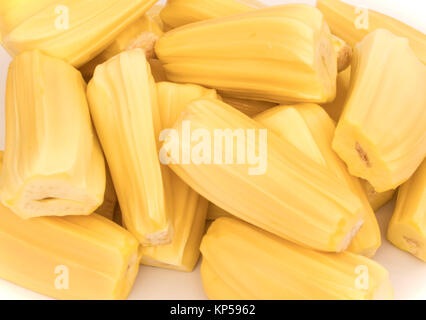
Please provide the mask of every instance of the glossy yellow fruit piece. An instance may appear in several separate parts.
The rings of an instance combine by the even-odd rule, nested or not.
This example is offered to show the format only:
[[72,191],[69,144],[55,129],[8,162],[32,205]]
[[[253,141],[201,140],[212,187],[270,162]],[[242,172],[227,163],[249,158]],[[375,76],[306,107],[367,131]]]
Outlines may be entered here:
[[[314,248],[327,251],[340,251],[345,249],[363,222],[361,217],[362,209],[359,199],[351,192],[328,170],[315,162],[298,150],[288,141],[279,137],[232,107],[218,100],[202,99],[191,102],[175,126],[176,132],[170,134],[164,148],[170,151],[171,157],[169,165],[177,175],[203,196],[226,211],[240,218],[289,240]],[[204,142],[214,140],[213,148],[215,156],[198,158],[186,159],[188,148],[195,156],[201,142],[194,140],[190,142],[185,139],[189,123],[191,133],[202,134]],[[236,136],[238,143],[231,145],[228,138],[230,133]],[[247,134],[247,152],[240,148]],[[176,140],[183,140],[183,149],[182,153]]]
[[201,270],[202,279],[204,288],[209,298],[218,300],[263,299],[322,299],[326,300],[355,299],[363,300],[370,299],[393,299],[393,293],[388,272],[376,262],[365,257],[346,252],[342,253],[324,253],[301,247],[239,220],[228,218],[220,218],[211,225],[201,244],[203,259]]
[[[9,52],[15,55],[28,50],[38,49],[51,56],[58,57],[78,68],[92,59],[105,49],[122,31],[143,14],[154,4],[156,0],[93,0],[89,1],[77,0],[45,1],[31,1],[31,9],[23,9],[28,1],[20,0],[18,5],[10,4],[16,0],[5,0],[5,7],[13,6],[13,13],[7,15],[7,19],[3,18],[3,10],[0,16],[2,31],[2,38],[3,44]],[[20,18],[21,23],[14,23],[14,17],[16,13]],[[23,14],[18,11],[23,10]]]
[[157,102],[157,95],[154,80],[150,72],[150,68],[143,51],[139,49],[135,49],[120,54],[97,67],[94,76],[90,82],[87,90],[92,117],[110,169],[115,188],[123,215],[124,225],[144,245],[154,245],[168,243],[172,240],[171,214],[173,209],[168,199],[171,194],[168,171],[166,166],[161,165],[158,158],[159,136],[161,129],[160,113]]
[[205,20],[237,14],[255,10],[257,9],[266,7],[266,5],[259,1],[253,0],[169,0],[163,10],[161,11],[160,15],[165,24],[173,28],[179,27],[187,24]]
[[173,82],[194,83],[221,90],[228,95],[239,98],[275,102],[328,102],[334,99],[336,90],[337,58],[331,39],[331,35],[321,13],[315,7],[299,4],[293,4],[262,9],[228,17],[213,19],[187,25],[167,33],[156,43],[156,53],[164,65],[168,79]]
[[396,246],[401,249],[409,252],[420,259],[426,262],[426,159],[423,163],[412,177],[399,189],[396,207],[388,228],[387,238]]
[[251,117],[252,117],[277,105],[276,103],[267,102],[263,101],[259,101],[243,99],[236,98],[223,96],[222,99],[224,102],[232,106],[238,110]]
[[163,4],[159,4],[157,3],[149,9],[146,13],[146,15],[156,23],[161,29],[161,30],[165,31],[165,26],[160,14],[163,9],[164,9],[165,5]]
[[271,109],[255,117],[255,119],[280,136],[290,141],[301,151],[320,164],[325,166],[341,180],[344,186],[353,192],[361,200],[364,223],[360,230],[354,237],[348,250],[352,252],[370,257],[374,256],[375,253],[381,244],[381,238],[379,226],[373,210],[370,205],[367,197],[358,178],[354,177],[349,174],[345,165],[333,150],[331,146],[335,128],[333,121],[320,106],[312,104],[303,104],[294,106],[282,106]]
[[359,42],[368,34],[380,28],[386,29],[398,36],[408,38],[411,46],[418,58],[424,63],[426,62],[426,36],[421,32],[395,19],[380,13],[368,9],[358,8],[342,1],[338,0],[317,0],[317,6],[325,16],[325,18],[333,33],[347,42],[350,46],[354,46]]
[[351,85],[342,116],[339,121],[333,143],[333,148],[346,163],[351,174],[368,180],[378,192],[382,192],[395,189],[409,178],[424,159],[426,154],[426,95],[424,89],[426,85],[426,67],[419,61],[410,48],[407,40],[396,36],[385,30],[381,29],[372,33],[356,46],[351,69]]
[[116,206],[118,206],[117,196],[115,190],[112,179],[109,169],[107,169],[106,172],[106,185],[104,197],[104,200],[102,204],[96,211],[96,213],[105,217],[109,219],[109,220],[113,220]]
[[31,290],[59,299],[126,299],[132,287],[139,269],[139,245],[136,239],[128,232],[114,223],[97,214],[86,216],[50,217],[41,217],[25,220],[20,218],[7,208],[0,205],[0,277]]
[[[171,176],[172,196],[168,200],[173,202],[174,206],[173,217],[174,236],[172,242],[169,244],[143,248],[142,263],[149,265],[189,272],[193,270],[198,260],[200,252],[199,248],[204,231],[208,205],[208,201],[199,195],[172,172],[170,172]],[[187,104],[193,100],[204,96],[213,98],[217,97],[215,90],[208,89],[195,85],[188,85],[176,84],[168,82],[161,82],[157,84],[158,101],[163,128],[167,129],[171,128],[185,108]]]
[[106,49],[93,59],[87,63],[80,69],[85,79],[90,80],[93,75],[95,69],[98,65],[103,63],[118,54],[124,51],[139,48],[143,50],[148,60],[149,59],[154,58],[155,54],[154,49],[156,41],[163,35],[162,27],[152,18],[146,14],[136,20],[117,36],[111,44]]
[[0,178],[1,202],[22,218],[28,218],[40,216],[88,215],[97,209],[103,201],[105,186],[105,168],[103,155],[93,129],[85,93],[85,83],[78,71],[63,61],[42,54],[38,51],[30,51],[17,56],[10,65],[7,81],[6,98],[6,137],[4,163],[4,171]]
[[380,193],[375,191],[374,187],[367,181],[363,179],[360,179],[365,192],[369,200],[370,204],[374,211],[378,210],[388,202],[392,199],[396,191],[397,190],[391,190],[383,192]]

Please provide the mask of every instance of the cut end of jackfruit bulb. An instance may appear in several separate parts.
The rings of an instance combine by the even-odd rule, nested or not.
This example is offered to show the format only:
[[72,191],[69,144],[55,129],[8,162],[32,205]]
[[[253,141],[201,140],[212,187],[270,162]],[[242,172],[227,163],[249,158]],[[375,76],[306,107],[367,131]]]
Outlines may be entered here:
[[256,227],[239,220],[230,218],[218,218],[209,228],[201,243],[201,250],[203,257],[201,271],[203,286],[209,298],[217,300],[297,299],[344,300],[350,299],[361,300],[375,300],[393,299],[393,292],[388,273],[384,268],[374,261],[362,256],[347,252],[339,253],[325,253],[301,247],[291,242],[284,240]]
[[351,85],[342,116],[339,121],[333,143],[333,148],[346,163],[351,174],[369,181],[376,191],[381,192],[395,189],[409,178],[424,159],[426,152],[426,114],[424,110],[426,103],[426,97],[423,90],[418,89],[426,87],[426,68],[414,54],[409,45],[407,39],[397,37],[382,28],[366,36],[363,41],[356,46],[351,71]]
[[156,54],[163,64],[170,81],[182,83],[194,83],[219,90],[229,96],[237,98],[281,103],[292,102],[315,102],[322,103],[332,101],[336,93],[337,56],[332,43],[330,31],[319,10],[311,6],[299,4],[290,4],[266,8],[227,17],[208,20],[190,24],[171,31],[160,38],[156,45]]
[[397,201],[394,213],[388,227],[387,238],[397,247],[408,252],[426,262],[426,159],[411,178],[404,184],[400,188],[398,194]]
[[85,93],[85,84],[79,72],[71,66],[61,60],[47,56],[37,51],[22,53],[14,59],[9,68],[6,95],[6,140],[3,172],[0,179],[1,202],[23,218],[52,215],[57,216],[90,214],[103,203],[106,180],[104,158],[92,125]]

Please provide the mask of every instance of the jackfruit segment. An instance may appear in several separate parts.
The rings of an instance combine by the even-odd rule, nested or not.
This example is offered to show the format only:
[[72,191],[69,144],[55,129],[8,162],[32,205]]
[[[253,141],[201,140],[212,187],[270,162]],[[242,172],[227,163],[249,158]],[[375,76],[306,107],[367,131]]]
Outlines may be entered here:
[[157,94],[154,80],[144,53],[141,49],[135,49],[120,54],[97,67],[94,76],[88,86],[88,97],[93,120],[109,166],[126,228],[145,246],[170,243],[172,238],[172,231],[171,220],[173,207],[171,202],[166,200],[171,197],[172,192],[169,181],[170,177],[166,167],[160,164],[158,157],[159,137],[161,126],[160,113],[157,102]]
[[362,186],[374,211],[377,211],[394,197],[396,190],[390,190],[385,192],[381,192],[381,193],[375,191],[374,187],[367,181],[363,179],[360,179],[361,181]]
[[353,192],[360,200],[362,204],[364,224],[353,239],[351,244],[348,249],[349,251],[367,256],[372,257],[381,244],[381,238],[380,231],[377,220],[359,180],[349,174],[345,165],[331,148],[335,127],[333,121],[320,106],[312,104],[301,104],[293,106],[280,106],[269,110],[256,116],[255,119],[281,137],[286,139],[292,143],[297,148],[319,164],[325,166],[343,182],[343,185]]
[[422,260],[426,262],[426,160],[424,160],[422,165],[418,169],[414,175],[399,189],[396,207],[388,228],[387,238],[397,247],[410,253]]
[[[193,190],[171,171],[170,171],[173,194],[170,200],[174,203],[173,220],[174,236],[171,244],[143,248],[142,260],[143,264],[189,272],[193,270],[198,260],[200,252],[199,247],[204,232],[208,203],[209,202]],[[176,84],[169,82],[160,82],[156,84],[157,90],[158,102],[163,129],[170,129],[180,116],[187,104],[196,99],[203,97],[217,98],[216,90],[207,89],[196,85],[190,85]]]
[[203,257],[201,271],[203,286],[209,298],[217,300],[264,299],[322,299],[326,300],[355,299],[359,300],[376,299],[393,299],[393,293],[388,272],[376,262],[365,257],[346,252],[340,253],[325,253],[301,247],[239,220],[228,218],[220,218],[211,225],[201,244],[201,249]]
[[223,18],[213,19],[187,25],[166,33],[156,44],[156,53],[163,64],[170,81],[182,83],[194,83],[217,89],[229,96],[245,99],[275,102],[313,102],[324,103],[334,100],[336,91],[337,57],[332,44],[330,32],[319,10],[308,5],[293,4],[267,8]]
[[4,163],[4,171],[0,178],[1,202],[22,218],[27,218],[50,215],[60,216],[67,215],[89,215],[102,204],[105,188],[105,168],[103,155],[93,130],[85,93],[85,84],[79,72],[71,66],[58,59],[46,56],[38,51],[24,52],[14,59],[9,68],[6,93],[6,137]]
[[[6,0],[5,7],[13,6],[14,10],[7,19],[5,25],[0,25],[2,29],[2,38],[3,44],[12,55],[17,55],[21,52],[38,49],[49,55],[62,59],[76,67],[80,67],[103,51],[122,31],[143,14],[154,4],[156,0],[98,0],[84,1],[80,0],[42,1],[32,1],[30,9],[24,9],[22,15],[17,13],[26,1],[20,0],[21,4],[10,4],[13,0]],[[12,22],[16,13],[20,18],[21,22]],[[3,20],[3,11],[0,12],[0,20]]]
[[317,8],[322,12],[333,34],[341,38],[351,46],[355,46],[358,42],[362,41],[365,36],[374,31],[381,28],[386,29],[398,36],[408,38],[411,47],[419,59],[426,64],[426,47],[425,34],[395,19],[370,9],[353,6],[345,2],[338,0],[317,0]]
[[251,117],[252,117],[277,105],[276,103],[267,102],[263,101],[259,101],[243,99],[234,98],[232,97],[222,96],[222,100],[226,103],[232,106],[238,110]]
[[61,299],[126,299],[132,287],[138,272],[140,255],[138,242],[129,232],[96,213],[89,216],[41,217],[24,220],[5,207],[0,205],[0,277],[21,286],[45,295]]
[[179,27],[187,24],[205,20],[237,14],[255,10],[257,9],[267,7],[264,3],[254,0],[169,0],[164,8],[161,12],[160,15],[165,24],[173,28]]
[[426,114],[423,109],[426,104],[426,96],[420,88],[424,88],[426,84],[426,68],[416,57],[410,48],[406,39],[400,38],[385,30],[381,29],[369,34],[361,43],[356,46],[352,66],[351,85],[342,116],[338,124],[333,144],[333,148],[346,163],[351,174],[368,180],[377,192],[382,192],[395,189],[410,177],[423,160],[426,154]]
[[90,80],[93,75],[95,69],[98,65],[103,63],[121,52],[138,48],[143,49],[148,60],[155,57],[154,47],[156,42],[163,34],[161,27],[157,23],[157,22],[146,14],[135,21],[119,34],[111,44],[102,52],[93,59],[84,65],[80,70],[86,80]]
[[198,260],[200,253],[199,248],[204,231],[208,204],[207,200],[203,198],[182,181],[182,180],[173,173],[172,181],[174,208],[173,222],[174,226],[174,236],[171,244],[147,247],[143,248],[141,263],[148,265],[189,272],[193,270]]
[[[210,99],[202,99],[191,102],[175,126],[178,137],[169,136],[162,148],[169,150],[170,162],[169,167],[191,187],[211,202],[238,217],[282,237],[313,248],[326,251],[343,251],[363,222],[361,204],[358,198],[346,188],[341,186],[341,181],[325,167],[316,163],[298,150],[288,141],[275,135],[253,120],[221,101]],[[176,154],[180,149],[176,142],[176,138],[182,139],[182,129],[188,124],[189,120],[191,133],[201,129],[207,137],[203,141],[209,141],[208,136],[215,140],[216,146],[212,146],[217,154],[222,156],[215,159],[202,157],[202,161],[181,161]],[[244,139],[247,130],[248,162],[236,162],[243,153],[236,145],[230,145],[218,130],[235,133],[238,140]],[[189,148],[194,155],[201,143],[193,141],[182,150],[186,153]],[[253,161],[252,154],[259,155],[259,161]],[[237,151],[232,153],[227,153],[226,149]],[[264,148],[265,137],[267,141],[267,148]],[[225,163],[223,156],[226,152],[226,159]]]

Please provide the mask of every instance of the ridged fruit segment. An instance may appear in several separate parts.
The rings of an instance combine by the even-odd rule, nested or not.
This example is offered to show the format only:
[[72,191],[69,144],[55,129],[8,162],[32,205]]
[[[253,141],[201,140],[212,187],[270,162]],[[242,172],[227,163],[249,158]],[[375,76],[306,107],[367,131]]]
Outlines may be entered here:
[[333,148],[346,163],[351,174],[368,180],[377,192],[382,192],[395,189],[409,178],[425,158],[426,152],[426,92],[422,89],[426,88],[426,68],[417,58],[412,51],[406,39],[400,38],[385,30],[381,29],[370,34],[360,43],[356,45],[351,70],[351,82],[343,113],[339,121],[333,143]]
[[[170,151],[170,166],[177,175],[203,196],[226,211],[244,220],[285,238],[316,249],[328,251],[340,251],[346,249],[354,235],[362,224],[362,208],[359,199],[351,192],[342,186],[340,181],[328,170],[315,162],[298,150],[287,140],[280,138],[234,108],[218,100],[202,99],[191,102],[175,126],[174,134],[170,134],[163,148]],[[214,141],[213,149],[216,156],[208,156],[208,151],[199,159],[193,156],[187,159],[189,149],[196,155],[201,143],[204,151],[208,145],[207,141]],[[187,140],[188,129],[203,137],[202,142]],[[227,137],[237,138],[238,144],[231,145]],[[179,157],[180,149],[178,143],[182,139],[182,158]],[[242,142],[246,142],[247,152],[241,148]]]
[[345,165],[332,149],[332,141],[334,134],[335,126],[332,120],[320,106],[313,104],[302,104],[294,106],[282,106],[271,109],[253,118],[278,135],[293,143],[295,147],[320,164],[325,166],[341,180],[344,186],[353,192],[360,200],[362,204],[364,224],[356,235],[348,248],[349,251],[371,257],[373,256],[381,244],[381,238],[380,231],[377,220],[364,191],[358,178],[354,177],[349,174]]
[[[200,253],[199,247],[204,233],[208,202],[171,171],[171,188],[173,192],[171,199],[174,205],[173,217],[174,237],[170,244],[149,247],[143,248],[141,261],[143,264],[189,272],[193,270],[198,260]],[[157,84],[158,101],[163,129],[170,129],[184,110],[187,104],[193,100],[203,97],[209,97],[213,98],[217,97],[215,90],[208,89],[195,85],[189,85],[176,84],[168,82],[161,82]]]
[[422,260],[426,262],[426,159],[423,163],[412,177],[399,189],[395,211],[389,224],[388,229],[387,237],[395,246],[412,254]]
[[362,41],[365,36],[374,31],[381,28],[386,29],[398,36],[408,38],[413,51],[422,62],[426,64],[426,36],[421,32],[395,19],[370,9],[358,8],[342,1],[338,0],[317,0],[317,6],[324,16],[332,32],[345,41],[351,46],[355,46],[358,42]]
[[47,56],[37,51],[30,51],[17,56],[10,65],[7,79],[6,98],[6,137],[3,173],[0,178],[1,202],[22,218],[30,218],[40,216],[89,215],[103,203],[105,187],[105,170],[104,159],[96,136],[92,127],[85,91],[86,84],[77,70],[61,60]]
[[105,49],[123,30],[148,10],[154,4],[156,0],[97,0],[85,1],[81,0],[41,1],[31,1],[31,10],[23,9],[24,14],[19,13],[27,1],[21,1],[17,5],[11,4],[16,0],[6,0],[4,6],[14,8],[13,13],[20,16],[20,23],[15,23],[12,16],[6,14],[7,18],[3,18],[3,10],[0,16],[1,23],[3,44],[9,52],[15,55],[28,50],[38,49],[51,56],[60,58],[78,68],[92,59]]
[[111,221],[96,214],[90,216],[46,217],[40,217],[27,220],[22,220],[5,207],[0,206],[0,277],[21,286],[45,295],[60,299],[126,299],[132,287],[139,269],[139,263],[138,242],[131,234]]
[[276,103],[267,102],[263,101],[259,101],[243,99],[236,98],[230,97],[222,96],[222,100],[226,103],[232,106],[238,110],[251,117],[252,117],[277,105]]
[[253,0],[168,0],[166,5],[160,14],[161,17],[165,24],[173,28],[176,28],[187,24],[210,19],[228,16],[241,13],[247,12],[266,7],[266,5],[259,1]]
[[106,185],[104,197],[104,200],[102,204],[96,211],[96,213],[105,217],[109,219],[109,220],[113,220],[114,216],[115,209],[118,204],[117,196],[115,191],[111,175],[109,170],[107,167],[106,174]]
[[159,136],[161,129],[161,122],[160,113],[157,102],[157,94],[154,80],[150,72],[150,68],[143,51],[139,48],[121,53],[96,68],[94,76],[90,82],[87,90],[90,108],[95,126],[108,163],[122,212],[125,227],[145,246],[169,243],[172,238],[172,231],[171,220],[173,207],[169,199],[171,194],[169,173],[166,166],[162,166],[158,158]]
[[228,218],[221,218],[212,223],[202,241],[201,248],[203,258],[201,268],[201,272],[204,289],[210,299],[221,300],[293,299],[302,300],[308,299],[335,300],[355,299],[359,300],[376,299],[393,299],[393,293],[388,272],[376,262],[365,257],[346,252],[340,253],[325,253],[301,247],[239,220]]
[[95,69],[98,65],[103,63],[121,52],[138,48],[143,49],[148,60],[155,57],[154,47],[156,42],[163,34],[161,26],[152,18],[146,14],[136,20],[117,36],[111,44],[103,51],[93,59],[80,68],[80,70],[86,80],[90,80],[93,75]]
[[132,287],[139,269],[139,245],[136,239],[128,232],[114,223],[99,215],[58,217],[41,217],[25,220],[20,218],[7,208],[0,205],[0,278],[10,281],[16,284],[42,294],[61,299],[126,299]]
[[163,64],[170,81],[184,83],[195,83],[223,91],[226,95],[246,99],[276,102],[314,102],[323,103],[331,101],[335,98],[337,69],[337,57],[332,44],[331,35],[321,13],[315,7],[299,4],[291,4],[262,9],[223,18],[213,19],[187,25],[166,33],[156,44],[156,53]]

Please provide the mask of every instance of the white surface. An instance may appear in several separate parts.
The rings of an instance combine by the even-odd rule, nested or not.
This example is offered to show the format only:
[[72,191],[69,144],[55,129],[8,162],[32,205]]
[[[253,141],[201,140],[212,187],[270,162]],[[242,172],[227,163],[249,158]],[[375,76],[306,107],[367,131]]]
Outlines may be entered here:
[[[129,298],[134,299],[206,299],[202,286],[198,267],[193,273],[184,273],[142,266],[133,290]],[[409,254],[394,247],[384,238],[383,242],[374,259],[382,264],[390,273],[391,280],[395,293],[395,299],[426,299],[426,263],[422,262]],[[363,6],[391,15],[426,33],[426,0],[347,0],[353,4]],[[4,97],[7,69],[10,59],[6,52],[0,46],[0,99],[1,103],[0,122],[0,148],[3,149],[4,141]],[[0,299],[46,299],[46,297],[14,285],[6,281],[0,280]],[[390,203],[377,213],[378,218],[384,235],[389,220],[393,211],[394,203]],[[313,3],[316,1],[290,1],[271,0],[263,2],[274,4],[293,2]]]

